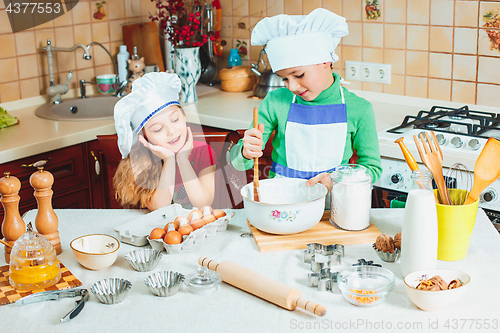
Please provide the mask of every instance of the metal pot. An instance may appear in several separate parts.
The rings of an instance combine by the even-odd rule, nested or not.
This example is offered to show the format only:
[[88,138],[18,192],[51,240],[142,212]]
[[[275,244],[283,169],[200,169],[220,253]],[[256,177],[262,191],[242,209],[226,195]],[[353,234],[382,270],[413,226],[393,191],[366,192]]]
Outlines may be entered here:
[[[264,98],[268,92],[281,88],[285,86],[283,79],[278,76],[277,74],[273,73],[271,69],[267,69],[267,67],[262,57],[265,52],[265,45],[261,51],[258,59],[256,64],[252,64],[251,71],[259,77],[259,81],[255,86],[253,92],[254,96],[256,96],[260,98]],[[260,72],[258,69],[261,62],[264,67],[264,71]]]

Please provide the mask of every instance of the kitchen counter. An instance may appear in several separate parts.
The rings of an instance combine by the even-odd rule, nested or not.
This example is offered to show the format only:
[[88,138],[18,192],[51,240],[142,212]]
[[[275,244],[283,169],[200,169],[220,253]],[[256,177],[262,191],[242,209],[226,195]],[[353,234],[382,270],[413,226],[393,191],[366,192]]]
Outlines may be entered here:
[[[497,297],[500,293],[500,285],[496,279],[500,274],[500,236],[480,208],[474,227],[467,258],[456,262],[438,261],[438,267],[461,270],[471,276],[469,289],[454,307],[435,312],[425,312],[418,309],[408,300],[400,273],[399,263],[385,263],[380,260],[369,244],[347,245],[342,267],[347,267],[361,258],[379,263],[396,274],[396,286],[382,305],[366,308],[353,306],[339,294],[320,292],[307,286],[308,265],[303,264],[303,250],[259,253],[253,238],[243,238],[239,235],[248,231],[243,210],[237,210],[227,229],[187,253],[164,255],[156,269],[151,272],[135,272],[123,257],[137,248],[122,242],[117,261],[108,270],[92,271],[85,269],[78,264],[69,246],[70,241],[79,236],[91,233],[115,234],[114,227],[143,216],[147,212],[140,210],[56,210],[59,220],[59,229],[63,251],[59,259],[83,284],[82,288],[89,288],[96,281],[111,277],[125,278],[132,282],[132,289],[123,302],[115,305],[102,305],[92,294],[82,312],[68,323],[60,324],[59,319],[73,308],[74,302],[70,299],[32,304],[20,307],[13,304],[0,306],[3,332],[191,332],[287,332],[296,330],[333,332],[339,330],[364,332],[373,330],[386,332],[415,331],[440,331],[459,325],[454,331],[478,331],[474,328],[468,329],[473,319],[482,324],[488,319],[492,331],[497,331],[500,319]],[[220,285],[216,293],[201,296],[189,293],[183,285],[178,294],[167,298],[155,297],[142,281],[153,272],[172,270],[188,275],[196,271],[199,256],[206,256],[216,261],[229,260],[300,290],[303,297],[326,307],[326,316],[318,317],[299,309],[288,311],[224,283]],[[392,235],[401,231],[402,209],[372,209],[372,221],[381,232]],[[33,221],[37,210],[31,210],[24,217],[24,221]],[[2,254],[0,265],[6,264]],[[465,330],[460,329],[466,319]]]
[[[113,120],[89,121],[56,121],[39,118],[34,114],[36,108],[40,105],[47,102],[47,96],[38,96],[32,98],[0,104],[4,108],[12,115],[19,118],[21,124],[5,128],[0,130],[0,164],[21,158],[56,149],[96,139],[96,135],[112,134],[116,133]],[[217,85],[212,87],[200,84],[197,89],[199,98],[197,102],[184,105],[189,122],[233,130],[248,128],[252,120],[252,109],[260,104],[261,100],[250,98],[251,91],[238,93],[224,92]],[[454,107],[462,107],[461,103],[446,102],[434,100],[387,94],[352,90],[358,95],[370,101],[373,105],[376,121],[377,131],[398,125],[407,114],[414,115],[421,109],[429,109],[434,105]],[[381,144],[381,152],[383,156],[386,149],[399,149],[391,142],[386,144]],[[479,106],[477,110],[500,113],[500,108],[487,107]],[[74,90],[64,95],[64,99],[77,97],[77,92]],[[89,97],[93,91],[89,88]]]

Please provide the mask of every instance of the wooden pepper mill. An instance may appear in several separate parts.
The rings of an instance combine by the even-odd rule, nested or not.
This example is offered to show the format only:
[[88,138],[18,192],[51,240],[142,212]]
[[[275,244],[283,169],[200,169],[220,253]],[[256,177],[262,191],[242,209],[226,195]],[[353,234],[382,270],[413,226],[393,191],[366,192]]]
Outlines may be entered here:
[[[19,212],[19,205],[20,197],[18,194],[21,187],[21,183],[17,177],[10,176],[10,172],[4,172],[4,177],[0,179],[0,189],[1,199],[4,209],[4,217],[1,230],[6,242],[13,246],[16,240],[25,233],[26,227],[24,222]],[[5,261],[9,264],[10,258],[11,248],[4,246]]]
[[62,251],[58,229],[58,218],[54,211],[51,203],[53,192],[51,188],[54,182],[54,176],[49,172],[43,170],[43,167],[38,167],[38,171],[37,171],[31,175],[29,180],[31,185],[35,190],[34,195],[37,201],[38,207],[38,211],[35,220],[35,225],[38,232],[49,240],[55,249],[58,256]]

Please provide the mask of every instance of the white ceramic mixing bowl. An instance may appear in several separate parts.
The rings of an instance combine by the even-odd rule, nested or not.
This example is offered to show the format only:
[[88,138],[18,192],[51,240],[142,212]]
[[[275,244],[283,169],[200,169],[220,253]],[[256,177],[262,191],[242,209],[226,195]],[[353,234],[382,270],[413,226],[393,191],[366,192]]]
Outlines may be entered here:
[[259,181],[259,194],[260,202],[253,201],[253,183],[246,184],[241,190],[241,194],[243,198],[245,212],[248,219],[253,226],[265,232],[276,234],[292,234],[301,232],[309,229],[315,226],[321,219],[324,213],[327,188],[321,184],[317,184],[310,186],[305,185],[306,180],[302,179],[288,178],[273,178]]
[[118,249],[120,248],[120,244],[118,240],[111,236],[103,234],[92,234],[79,237],[73,240],[70,245],[77,260],[82,266],[91,270],[100,270],[108,268],[116,261],[118,254]]

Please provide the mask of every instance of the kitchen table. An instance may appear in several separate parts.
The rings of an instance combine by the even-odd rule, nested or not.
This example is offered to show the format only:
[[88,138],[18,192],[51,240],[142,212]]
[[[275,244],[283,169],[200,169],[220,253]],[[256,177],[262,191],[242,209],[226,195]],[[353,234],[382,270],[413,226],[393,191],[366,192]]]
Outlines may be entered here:
[[[228,229],[185,253],[164,255],[156,269],[151,272],[135,272],[124,257],[128,252],[135,250],[135,246],[122,243],[115,264],[104,271],[89,271],[78,264],[69,245],[70,241],[79,236],[91,233],[115,234],[114,227],[136,219],[147,213],[143,210],[56,210],[59,220],[59,229],[63,251],[59,258],[82,283],[84,288],[89,288],[96,281],[111,277],[125,278],[132,282],[132,289],[123,302],[113,305],[100,304],[92,293],[82,312],[75,318],[64,324],[58,322],[73,306],[73,299],[64,299],[21,306],[13,304],[0,306],[1,332],[220,332],[360,331],[406,332],[445,331],[479,331],[475,328],[489,323],[490,327],[481,331],[498,331],[500,320],[498,301],[500,285],[495,279],[500,275],[500,236],[480,208],[472,235],[468,256],[457,262],[438,261],[438,267],[462,270],[471,276],[471,283],[463,298],[453,307],[436,312],[425,312],[418,309],[411,303],[406,294],[398,263],[386,263],[381,261],[373,250],[371,244],[346,245],[342,267],[349,266],[360,258],[380,263],[396,275],[396,287],[383,304],[367,308],[353,306],[339,294],[318,291],[307,286],[307,275],[311,270],[303,261],[303,250],[260,253],[252,237],[239,237],[249,231],[243,210],[236,210]],[[299,309],[289,311],[222,282],[215,293],[208,295],[192,294],[183,286],[175,296],[163,298],[154,296],[144,284],[144,279],[153,272],[168,270],[180,272],[186,275],[195,273],[199,256],[206,256],[216,261],[229,260],[300,290],[304,298],[326,306],[327,316],[318,317]],[[372,221],[381,232],[393,235],[400,231],[404,209],[372,209]],[[31,210],[23,216],[26,222],[33,221],[37,210]],[[5,264],[2,254],[0,265]]]

